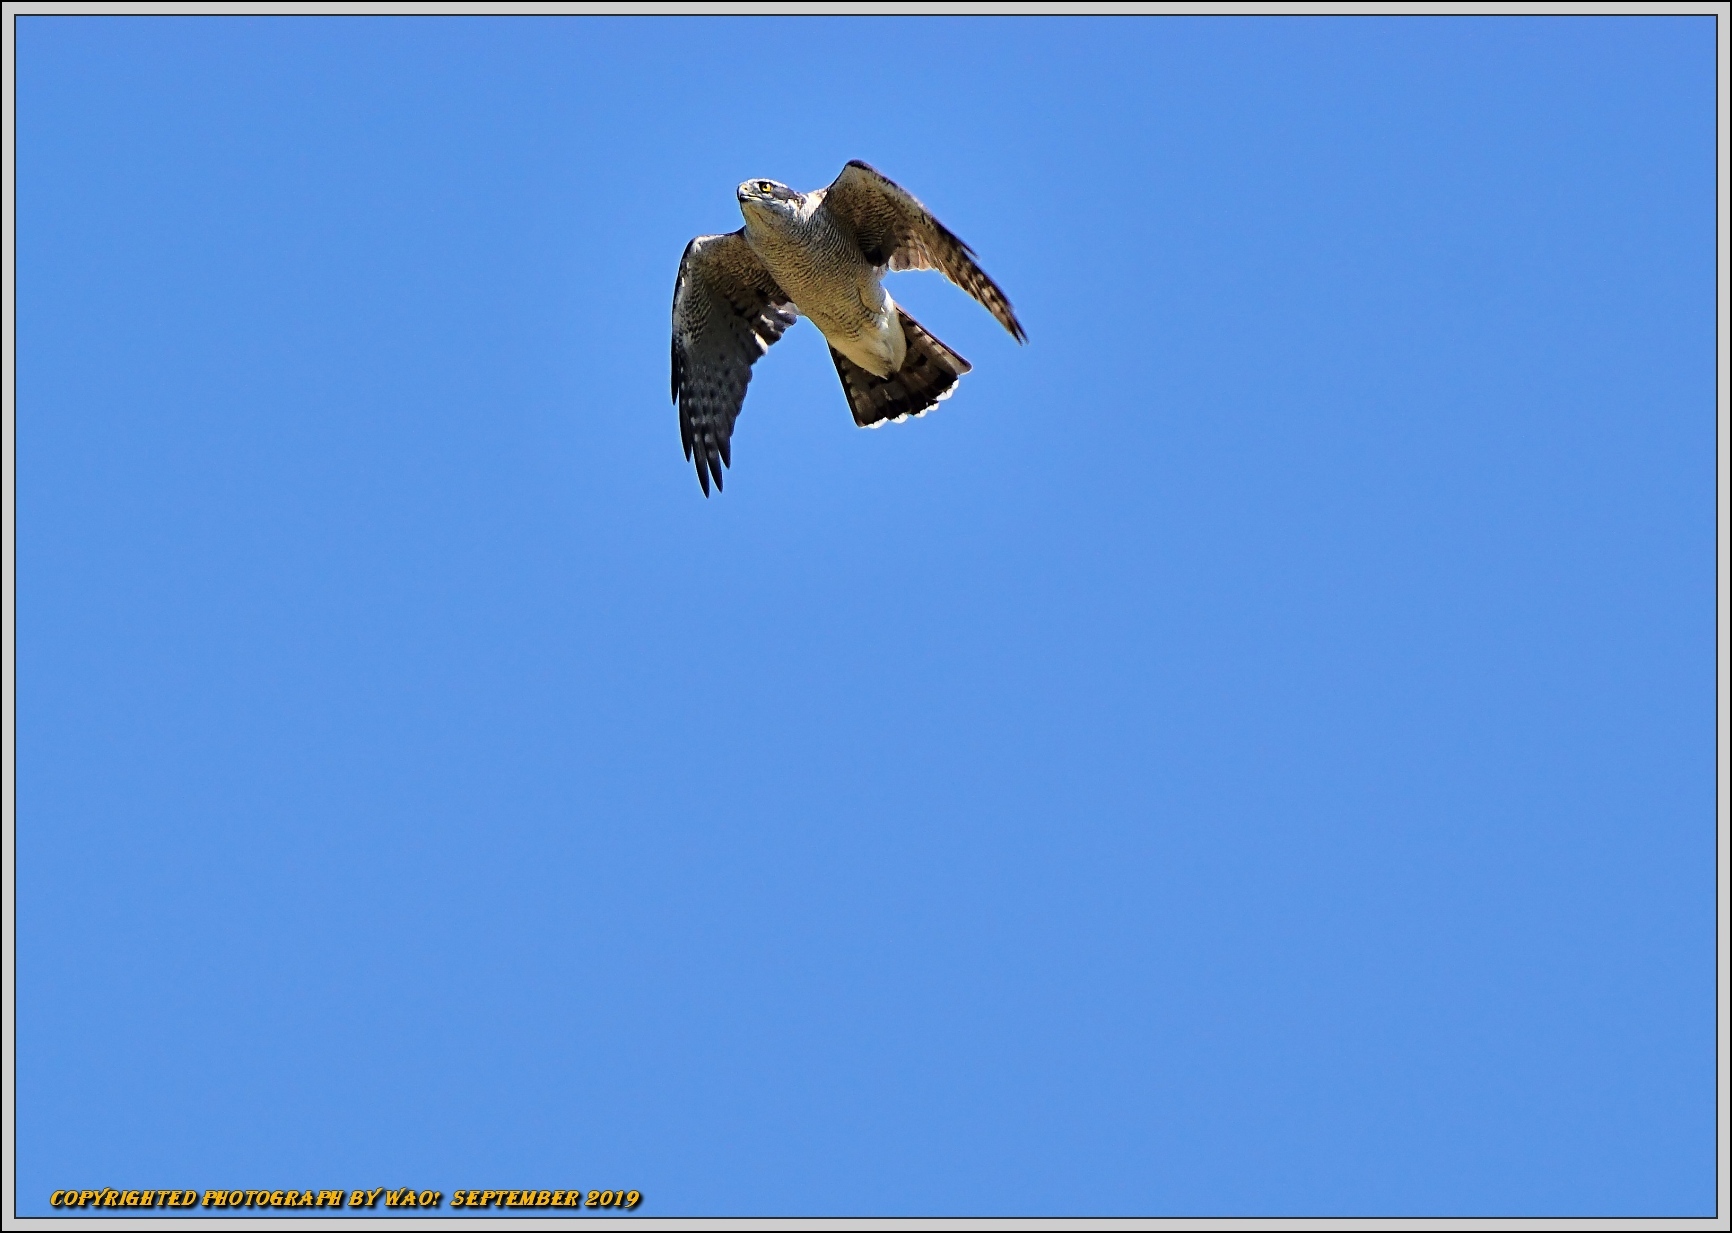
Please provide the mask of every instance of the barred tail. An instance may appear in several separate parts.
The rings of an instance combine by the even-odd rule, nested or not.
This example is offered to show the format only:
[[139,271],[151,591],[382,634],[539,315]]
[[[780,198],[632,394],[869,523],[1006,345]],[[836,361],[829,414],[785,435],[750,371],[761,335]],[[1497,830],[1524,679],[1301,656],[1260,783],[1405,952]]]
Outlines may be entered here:
[[831,354],[858,427],[877,427],[886,422],[900,422],[911,416],[920,416],[951,394],[960,376],[970,371],[972,366],[898,307],[897,311],[907,344],[905,361],[899,370],[884,379],[871,374],[831,347]]

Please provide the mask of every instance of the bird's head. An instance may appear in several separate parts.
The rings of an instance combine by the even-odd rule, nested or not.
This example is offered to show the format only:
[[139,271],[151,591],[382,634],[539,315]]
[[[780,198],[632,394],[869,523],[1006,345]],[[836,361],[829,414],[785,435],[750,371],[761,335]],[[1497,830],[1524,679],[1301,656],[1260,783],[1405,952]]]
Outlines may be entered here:
[[797,216],[803,203],[803,195],[776,181],[764,179],[753,179],[741,183],[736,192],[742,211],[750,221],[755,217],[767,222],[788,220]]

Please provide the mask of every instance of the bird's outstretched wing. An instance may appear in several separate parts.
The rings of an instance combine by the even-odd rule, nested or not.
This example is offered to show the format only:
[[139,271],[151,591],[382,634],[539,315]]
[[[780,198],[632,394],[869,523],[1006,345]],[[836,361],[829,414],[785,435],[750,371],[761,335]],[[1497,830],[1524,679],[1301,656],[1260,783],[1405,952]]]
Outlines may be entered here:
[[706,497],[712,480],[720,492],[723,466],[730,465],[730,438],[755,362],[797,320],[793,305],[745,241],[742,231],[694,238],[686,248],[677,277],[672,312],[672,395],[678,406],[682,441],[687,458],[693,460]]
[[973,250],[935,219],[915,197],[865,163],[854,159],[825,191],[821,207],[852,232],[868,262],[891,270],[936,269],[982,304],[1021,343],[1027,338],[1004,292],[973,261]]

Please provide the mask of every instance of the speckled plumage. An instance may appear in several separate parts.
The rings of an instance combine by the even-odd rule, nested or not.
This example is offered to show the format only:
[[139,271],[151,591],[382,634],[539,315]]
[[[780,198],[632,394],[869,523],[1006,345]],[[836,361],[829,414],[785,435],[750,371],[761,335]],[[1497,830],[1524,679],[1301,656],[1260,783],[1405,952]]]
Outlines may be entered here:
[[803,195],[773,181],[747,181],[737,190],[746,225],[734,233],[694,238],[682,259],[673,302],[672,383],[686,455],[693,461],[706,496],[712,480],[720,491],[723,467],[730,465],[730,438],[754,364],[801,314],[809,317],[825,336],[857,424],[872,427],[922,414],[950,394],[970,364],[927,332],[886,294],[880,282],[886,271],[935,268],[979,301],[1020,343],[1027,338],[1002,290],[973,262],[971,250],[926,211],[916,199],[863,162],[852,161],[828,188]]

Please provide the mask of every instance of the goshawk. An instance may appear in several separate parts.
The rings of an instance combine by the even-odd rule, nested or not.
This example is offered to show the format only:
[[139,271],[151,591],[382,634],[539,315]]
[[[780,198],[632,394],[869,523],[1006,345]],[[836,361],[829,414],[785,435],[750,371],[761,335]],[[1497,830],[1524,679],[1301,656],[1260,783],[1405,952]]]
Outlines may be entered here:
[[825,335],[857,426],[872,427],[922,414],[948,395],[972,365],[921,327],[889,297],[880,283],[887,270],[936,269],[982,304],[1021,343],[1027,338],[1002,290],[974,263],[972,250],[932,216],[913,196],[866,164],[855,159],[827,189],[801,194],[773,180],[748,180],[736,191],[746,226],[732,233],[695,237],[682,256],[673,302],[672,383],[686,456],[694,462],[703,492],[722,487],[723,467],[731,464],[730,438],[755,362],[803,314]]

